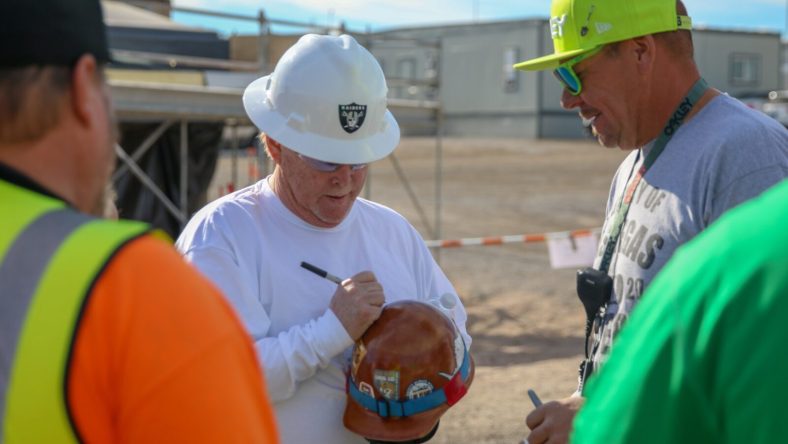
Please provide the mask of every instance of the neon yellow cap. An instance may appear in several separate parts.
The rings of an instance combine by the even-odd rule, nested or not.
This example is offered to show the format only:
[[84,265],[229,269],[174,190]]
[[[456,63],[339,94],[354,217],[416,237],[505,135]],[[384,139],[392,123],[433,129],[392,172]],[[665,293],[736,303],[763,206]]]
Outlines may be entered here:
[[678,16],[676,10],[676,0],[553,0],[551,7],[550,30],[554,45],[554,53],[549,55],[517,63],[514,68],[527,71],[557,68],[559,61],[591,50],[601,45],[656,33],[681,29],[691,29],[691,19],[687,16]]

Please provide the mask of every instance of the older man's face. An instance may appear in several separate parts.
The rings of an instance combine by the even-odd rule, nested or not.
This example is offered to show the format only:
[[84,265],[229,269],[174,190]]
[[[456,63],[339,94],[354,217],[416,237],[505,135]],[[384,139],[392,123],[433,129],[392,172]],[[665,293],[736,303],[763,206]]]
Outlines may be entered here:
[[328,228],[334,227],[344,220],[363,187],[367,174],[368,168],[362,168],[354,170],[348,165],[344,165],[332,172],[323,172],[314,168],[295,152],[281,145],[281,153],[277,165],[280,170],[275,187],[280,198],[289,209],[306,222],[317,227]]

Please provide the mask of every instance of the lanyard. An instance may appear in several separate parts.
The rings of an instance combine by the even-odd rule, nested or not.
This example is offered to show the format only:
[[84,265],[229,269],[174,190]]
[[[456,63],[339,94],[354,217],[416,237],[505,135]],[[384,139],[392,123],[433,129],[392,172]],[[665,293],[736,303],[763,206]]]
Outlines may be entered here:
[[608,271],[616,245],[619,239],[622,227],[625,220],[635,192],[642,178],[660,155],[672,137],[681,125],[684,119],[708,88],[706,81],[701,77],[693,86],[689,93],[678,106],[655,142],[652,149],[644,160],[622,198],[621,204],[614,220],[613,229],[610,234],[599,269],[604,273]]

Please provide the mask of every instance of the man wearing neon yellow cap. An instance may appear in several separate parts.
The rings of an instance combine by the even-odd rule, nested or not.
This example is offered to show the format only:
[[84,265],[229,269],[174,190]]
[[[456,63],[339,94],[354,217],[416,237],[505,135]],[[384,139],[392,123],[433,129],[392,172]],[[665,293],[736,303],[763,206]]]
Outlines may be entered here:
[[560,102],[565,109],[575,109],[602,145],[632,151],[620,166],[612,182],[601,241],[594,267],[578,272],[578,294],[588,313],[587,337],[592,336],[581,370],[580,386],[575,396],[542,405],[526,418],[530,444],[567,441],[575,413],[583,403],[582,392],[584,380],[604,363],[617,333],[649,283],[680,245],[690,240],[729,209],[757,195],[788,175],[788,131],[776,122],[707,85],[694,62],[690,18],[681,0],[552,0],[550,26],[555,53],[514,65],[521,70],[551,69],[564,86]]

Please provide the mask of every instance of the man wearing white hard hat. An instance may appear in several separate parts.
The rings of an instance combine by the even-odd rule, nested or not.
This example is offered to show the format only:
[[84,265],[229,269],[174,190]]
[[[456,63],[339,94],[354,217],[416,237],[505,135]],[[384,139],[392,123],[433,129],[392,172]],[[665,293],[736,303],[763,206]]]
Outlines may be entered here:
[[[399,141],[399,126],[387,107],[387,88],[382,70],[373,56],[350,36],[305,35],[284,54],[271,75],[260,78],[247,87],[243,99],[246,112],[262,133],[261,138],[276,166],[272,174],[259,182],[211,203],[196,214],[177,241],[178,250],[223,290],[238,312],[252,337],[264,368],[283,443],[365,443],[365,439],[344,428],[342,418],[346,401],[346,376],[354,343],[379,316],[384,303],[407,299],[442,302],[443,312],[454,320],[469,345],[470,341],[465,328],[466,314],[451,284],[433,259],[419,234],[402,216],[384,206],[359,198],[370,164],[392,153]],[[398,375],[388,373],[374,384],[398,384]],[[374,393],[380,387],[360,387]]]

